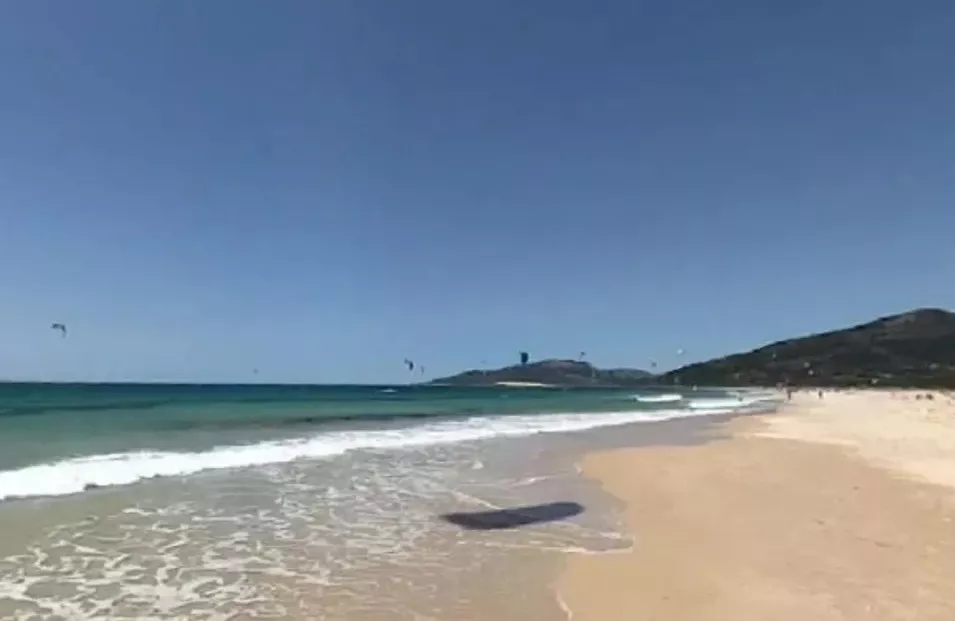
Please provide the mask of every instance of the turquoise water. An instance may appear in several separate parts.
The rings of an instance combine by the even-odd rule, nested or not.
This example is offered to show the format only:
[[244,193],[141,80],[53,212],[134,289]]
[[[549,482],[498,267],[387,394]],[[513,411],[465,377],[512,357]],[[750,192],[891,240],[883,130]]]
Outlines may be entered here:
[[[698,414],[687,407],[708,401],[715,410],[738,406],[719,391],[664,392],[645,389],[639,396],[632,390],[414,386],[192,385],[122,384],[34,384],[0,383],[0,498],[62,494],[158,476],[185,475],[204,470],[281,463],[298,459],[321,458],[354,450],[434,444],[584,428],[656,418],[659,413]],[[120,466],[124,472],[109,472],[110,467]]]
[[[677,421],[656,426],[645,423],[770,407],[769,395],[709,391],[419,387],[415,386],[220,386],[0,384],[0,620],[45,621],[100,619],[204,621],[351,619],[410,621],[426,619],[561,618],[540,568],[555,553],[625,549],[632,543],[599,487],[577,475],[576,457],[609,441],[618,445],[659,441]],[[445,514],[557,502],[576,502],[587,510],[568,519],[494,533],[463,531],[438,517]],[[547,600],[553,614],[541,616],[540,601]]]

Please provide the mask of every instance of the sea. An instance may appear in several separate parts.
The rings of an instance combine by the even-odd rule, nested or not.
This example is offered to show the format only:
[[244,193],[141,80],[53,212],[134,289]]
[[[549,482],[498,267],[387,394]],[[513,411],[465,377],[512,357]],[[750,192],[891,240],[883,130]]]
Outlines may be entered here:
[[80,384],[0,383],[0,619],[15,621],[111,619],[161,620],[374,620],[566,619],[545,578],[559,555],[609,553],[633,546],[633,537],[622,528],[614,500],[578,474],[577,460],[586,451],[613,446],[682,441],[707,421],[776,407],[776,395],[751,391],[715,390],[397,386]]

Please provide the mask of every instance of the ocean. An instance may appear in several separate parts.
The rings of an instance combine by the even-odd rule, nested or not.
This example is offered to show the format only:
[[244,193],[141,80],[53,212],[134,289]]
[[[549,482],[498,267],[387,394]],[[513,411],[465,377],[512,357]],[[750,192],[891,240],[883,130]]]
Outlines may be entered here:
[[[535,388],[469,388],[430,386],[344,386],[48,384],[0,383],[0,618],[15,621],[110,619],[251,619],[468,619],[558,614],[528,595],[542,587],[513,574],[518,565],[527,577],[550,553],[603,552],[632,545],[617,523],[611,501],[577,475],[573,457],[602,443],[647,441],[665,421],[687,421],[774,406],[773,395],[754,392]],[[448,515],[531,506],[554,512],[570,506],[579,509],[515,528],[467,527]],[[503,592],[521,592],[525,599],[502,597]]]

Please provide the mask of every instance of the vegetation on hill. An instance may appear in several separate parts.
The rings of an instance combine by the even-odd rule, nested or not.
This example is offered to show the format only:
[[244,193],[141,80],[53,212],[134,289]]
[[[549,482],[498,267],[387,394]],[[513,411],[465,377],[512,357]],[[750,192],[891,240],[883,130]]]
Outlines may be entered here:
[[[691,364],[660,375],[637,369],[599,369],[584,361],[552,359],[489,370],[474,370],[435,380],[431,384],[466,386],[494,385],[501,383],[536,383],[559,386],[637,386],[651,384],[672,384],[708,386],[772,386],[782,384],[793,386],[880,386],[921,388],[938,387],[955,388],[955,313],[940,309],[918,309],[843,329],[780,341],[746,352]],[[521,360],[527,360],[527,354],[521,351]]]
[[688,365],[657,377],[658,383],[690,385],[731,385],[768,386],[783,383],[795,386],[852,386],[871,385],[901,387],[942,387],[955,388],[955,313],[939,309],[920,309],[885,317],[849,328],[776,342],[751,351]]
[[464,386],[483,386],[499,384],[503,382],[526,383],[538,383],[547,385],[577,387],[588,386],[628,386],[648,383],[653,374],[643,370],[633,369],[599,369],[587,362],[571,360],[550,359],[532,363],[520,364],[492,370],[471,370],[453,376],[436,379],[429,383],[434,384]]

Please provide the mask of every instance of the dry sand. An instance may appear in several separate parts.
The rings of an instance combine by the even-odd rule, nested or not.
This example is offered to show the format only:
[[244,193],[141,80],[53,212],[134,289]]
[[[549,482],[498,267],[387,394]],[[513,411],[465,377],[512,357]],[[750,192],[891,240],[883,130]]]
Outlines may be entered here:
[[841,446],[879,466],[889,468],[919,479],[955,488],[955,397],[947,393],[920,391],[872,391],[827,392],[821,400],[814,394],[797,394],[792,404],[777,415],[765,417],[762,425],[756,427],[750,435],[800,440]]
[[627,523],[635,538],[634,550],[625,553],[571,557],[556,589],[574,621],[654,621],[955,620],[955,401],[936,392],[931,400],[915,399],[915,393],[861,392],[798,395],[780,413],[730,422],[731,437],[698,446],[625,449],[589,455],[582,464],[585,473],[627,504]]

